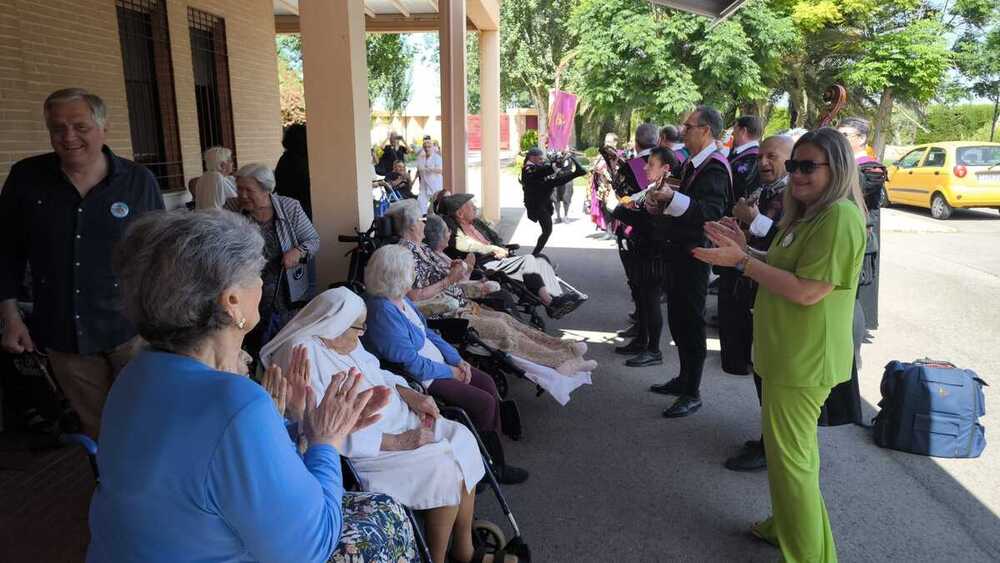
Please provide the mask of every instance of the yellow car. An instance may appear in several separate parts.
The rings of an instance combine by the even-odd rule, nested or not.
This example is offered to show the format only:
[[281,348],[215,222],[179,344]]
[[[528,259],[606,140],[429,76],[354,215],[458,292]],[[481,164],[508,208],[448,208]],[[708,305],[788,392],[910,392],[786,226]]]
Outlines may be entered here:
[[888,178],[885,187],[885,204],[913,205],[930,209],[932,217],[943,220],[949,218],[955,208],[984,207],[1000,208],[1000,143],[977,142],[972,141],[932,143],[918,146],[887,168]]

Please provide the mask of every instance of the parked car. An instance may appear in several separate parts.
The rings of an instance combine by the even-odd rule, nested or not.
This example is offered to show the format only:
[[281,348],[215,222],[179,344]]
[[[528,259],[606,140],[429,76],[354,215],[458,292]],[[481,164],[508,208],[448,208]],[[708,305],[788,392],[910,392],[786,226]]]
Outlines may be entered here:
[[884,203],[918,206],[930,209],[932,217],[943,220],[949,218],[955,208],[990,207],[1000,210],[1000,143],[976,142],[942,142],[917,146],[888,167],[888,179],[885,185]]

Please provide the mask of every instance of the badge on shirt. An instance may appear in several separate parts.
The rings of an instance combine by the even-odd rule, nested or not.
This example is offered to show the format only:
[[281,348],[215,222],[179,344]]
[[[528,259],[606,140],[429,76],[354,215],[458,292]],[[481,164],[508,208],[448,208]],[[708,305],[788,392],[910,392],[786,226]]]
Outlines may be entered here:
[[127,204],[123,202],[116,202],[111,205],[110,210],[111,214],[116,218],[123,219],[128,216],[130,210]]
[[789,247],[792,243],[794,239],[794,232],[788,232],[783,238],[781,242],[781,248],[785,248]]

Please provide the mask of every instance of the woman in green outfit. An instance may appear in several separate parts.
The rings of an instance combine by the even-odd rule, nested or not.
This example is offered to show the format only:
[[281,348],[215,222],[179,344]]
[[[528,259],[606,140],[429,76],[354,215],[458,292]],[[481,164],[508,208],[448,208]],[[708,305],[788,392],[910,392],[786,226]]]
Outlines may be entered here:
[[786,562],[833,562],[838,559],[826,509],[819,487],[820,465],[816,427],[820,410],[832,387],[850,378],[853,356],[852,325],[855,295],[865,247],[865,210],[852,149],[836,129],[822,128],[802,136],[793,149],[792,159],[785,163],[791,179],[784,197],[784,214],[768,252],[760,254],[747,247],[743,232],[731,218],[705,225],[706,234],[717,248],[693,250],[696,257],[713,265],[735,267],[759,284],[754,310],[754,367],[763,380],[762,422],[773,516],[754,525],[751,533],[779,547]]

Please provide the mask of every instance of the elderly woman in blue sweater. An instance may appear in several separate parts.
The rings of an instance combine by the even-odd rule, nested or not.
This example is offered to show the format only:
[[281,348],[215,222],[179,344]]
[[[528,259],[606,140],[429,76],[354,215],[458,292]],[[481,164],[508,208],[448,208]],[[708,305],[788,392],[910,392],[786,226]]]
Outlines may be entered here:
[[409,249],[396,245],[389,245],[376,250],[365,269],[368,314],[367,321],[368,329],[362,339],[367,350],[384,361],[397,365],[421,382],[430,395],[446,403],[463,408],[472,420],[495,462],[498,480],[505,484],[517,484],[527,479],[528,471],[505,463],[505,458],[499,435],[500,425],[500,409],[496,386],[490,376],[473,367],[461,358],[457,350],[443,339],[437,332],[428,328],[426,320],[406,296],[412,287],[415,274],[414,258]]
[[[386,387],[362,389],[360,373],[339,372],[322,397],[312,391],[301,365],[289,368],[292,376],[286,379],[272,369],[268,377],[276,399],[255,382],[239,374],[242,340],[259,320],[263,239],[247,219],[226,210],[148,214],[135,222],[117,249],[116,262],[128,316],[149,346],[125,367],[111,388],[105,407],[97,463],[101,478],[90,507],[91,542],[86,560],[93,562],[295,561],[300,562],[342,561],[351,554],[336,549],[344,528],[360,533],[349,552],[362,548],[366,560],[390,561],[407,560],[413,555],[412,532],[400,507],[384,495],[370,497],[345,496],[339,454],[350,434],[375,425],[389,399]],[[287,404],[289,418],[302,422],[308,446],[302,458],[297,453],[276,404]],[[353,525],[364,520],[364,531]]]

